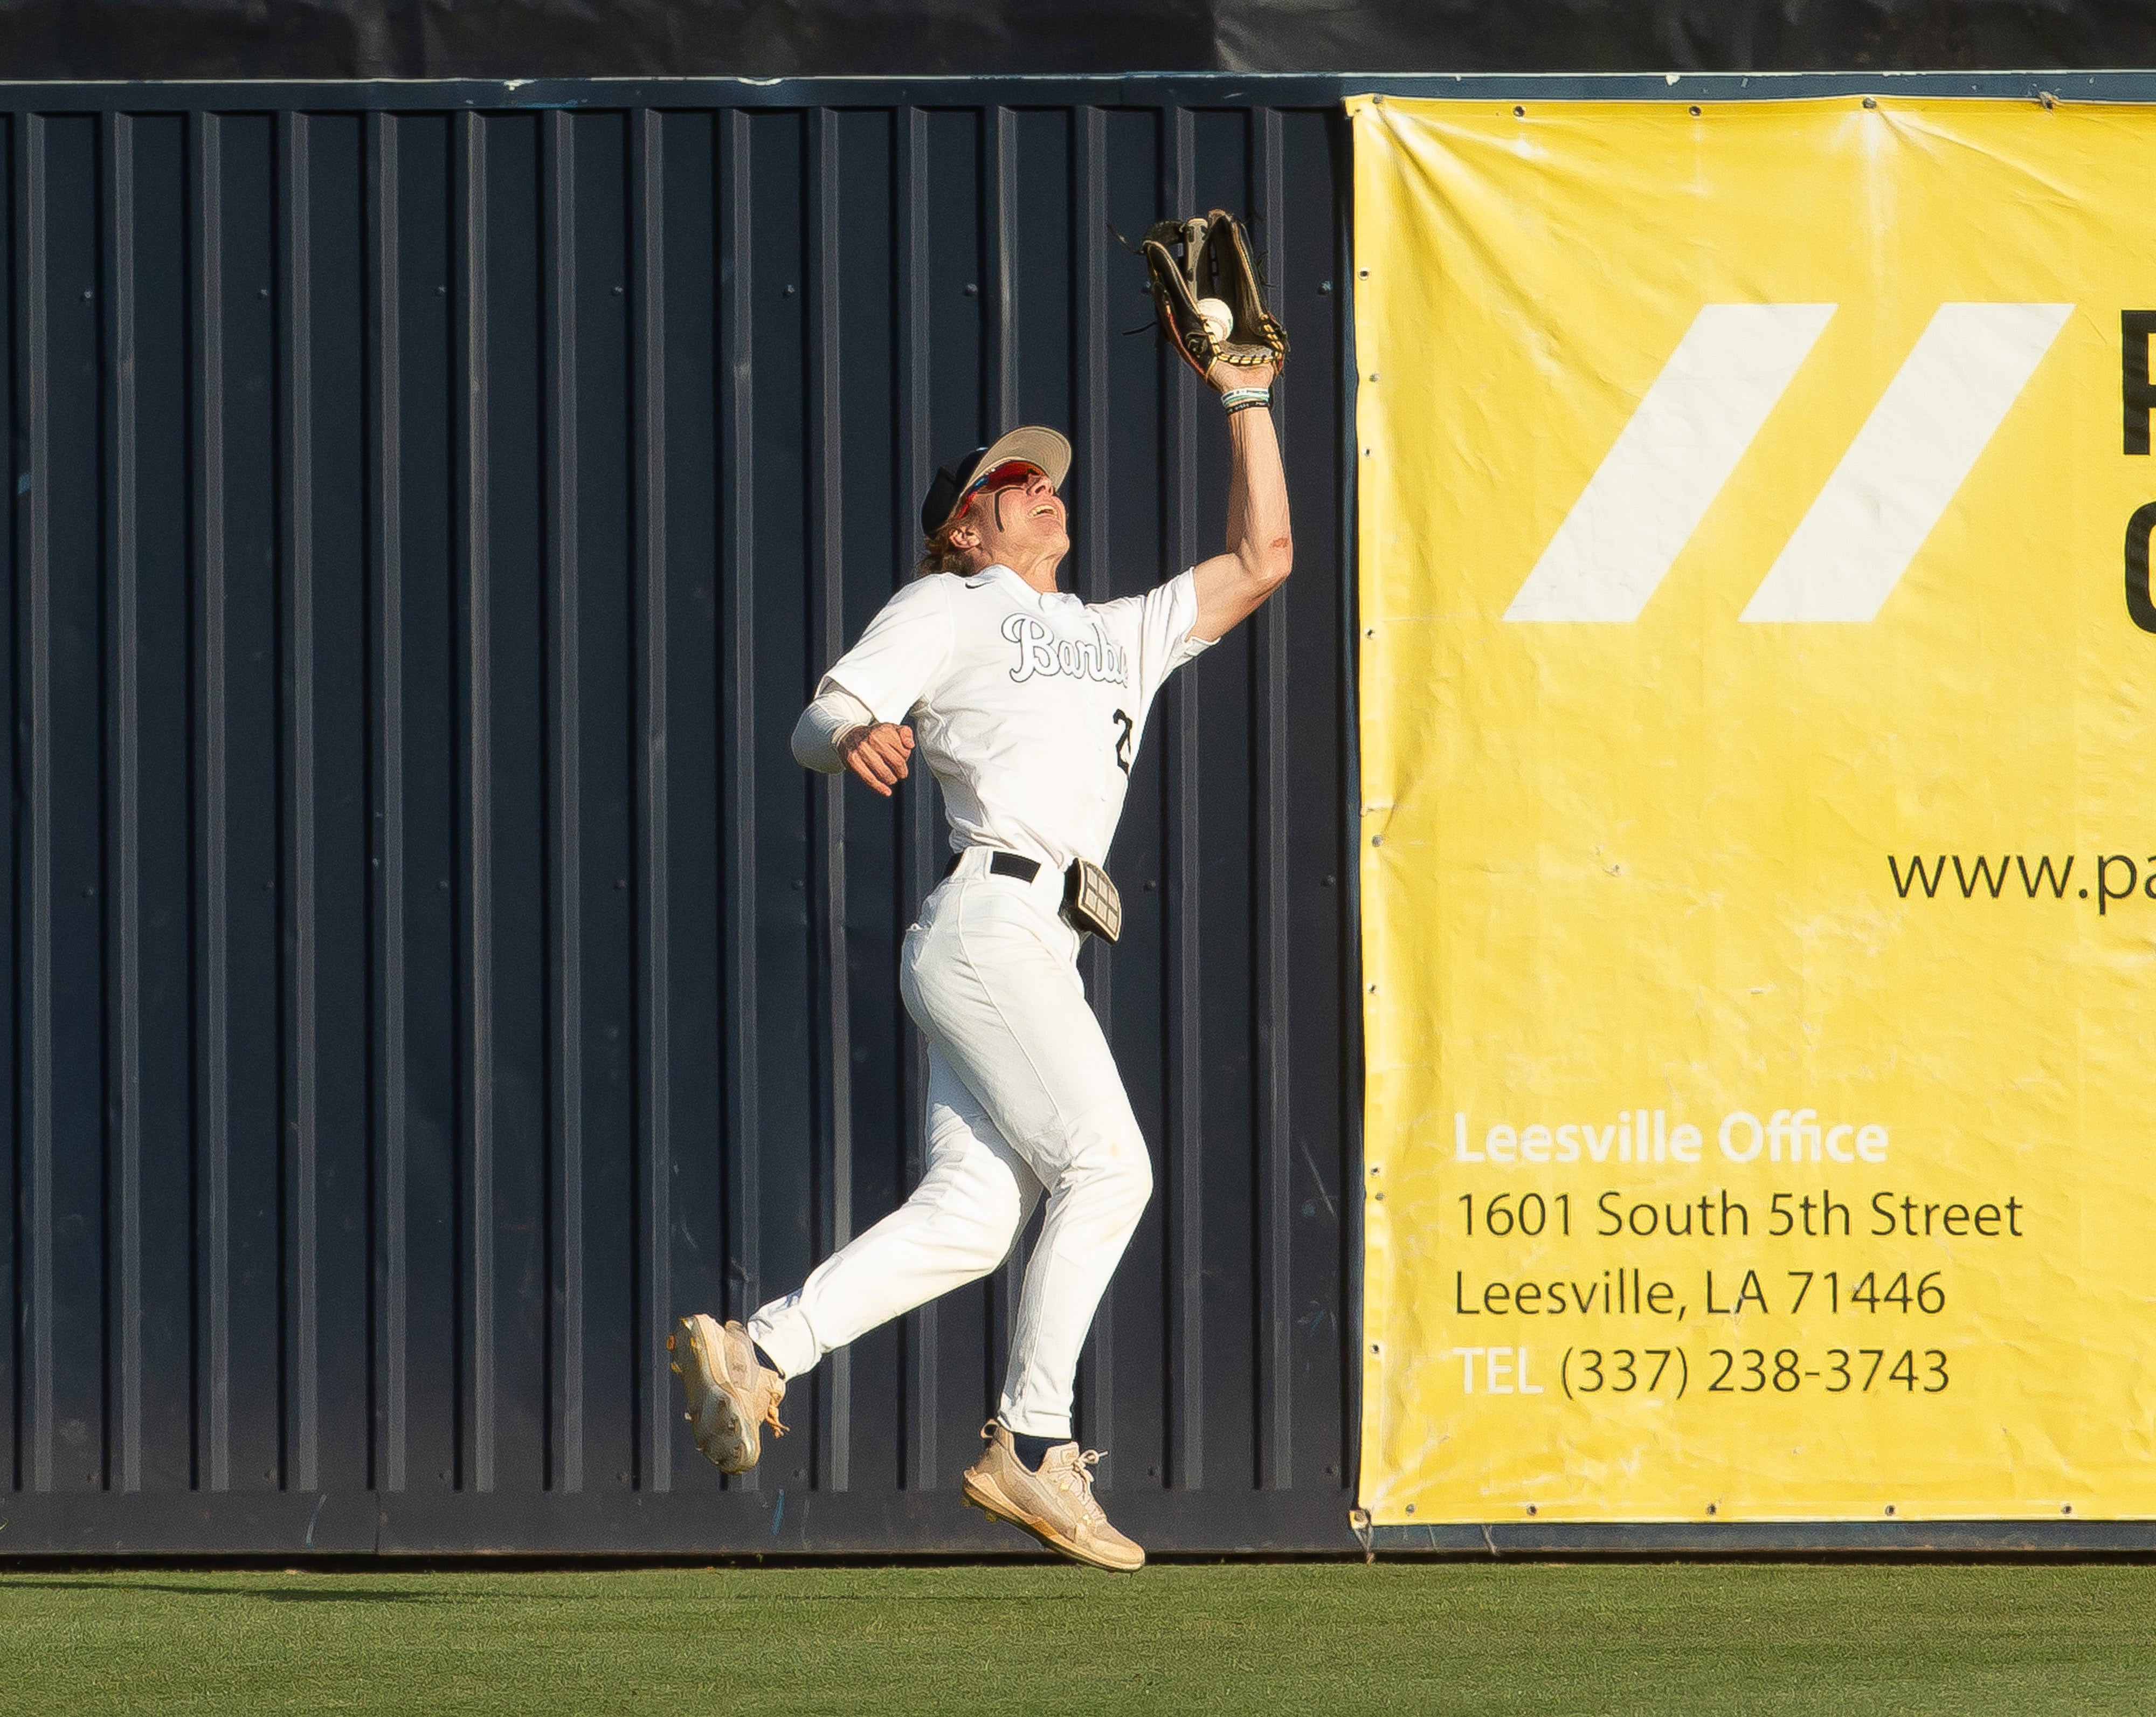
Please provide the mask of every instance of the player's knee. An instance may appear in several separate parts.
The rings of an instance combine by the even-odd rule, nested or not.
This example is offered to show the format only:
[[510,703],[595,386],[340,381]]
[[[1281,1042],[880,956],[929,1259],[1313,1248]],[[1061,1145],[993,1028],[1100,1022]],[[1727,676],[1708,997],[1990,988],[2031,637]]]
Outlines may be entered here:
[[1136,1149],[1118,1154],[1104,1171],[1118,1207],[1126,1212],[1133,1225],[1149,1201],[1154,1183],[1149,1156],[1141,1139],[1136,1141]]
[[987,1274],[1004,1261],[1030,1212],[1029,1201],[1006,1178],[978,1176],[964,1188],[962,1196],[947,1197],[937,1212],[934,1224],[936,1243],[953,1267],[965,1271],[970,1278]]
[[1091,1116],[1073,1134],[1069,1181],[1082,1182],[1105,1206],[1134,1223],[1149,1200],[1152,1188],[1152,1170],[1144,1139],[1127,1106],[1118,1105]]
[[1018,1233],[1017,1225],[1002,1226],[983,1222],[973,1224],[949,1236],[944,1248],[950,1266],[970,1281],[990,1273],[1008,1257]]

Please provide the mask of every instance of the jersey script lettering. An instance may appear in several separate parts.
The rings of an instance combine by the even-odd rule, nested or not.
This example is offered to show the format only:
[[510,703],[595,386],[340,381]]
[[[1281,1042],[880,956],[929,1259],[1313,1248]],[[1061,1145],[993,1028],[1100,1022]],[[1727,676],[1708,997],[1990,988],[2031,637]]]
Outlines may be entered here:
[[1060,676],[1119,685],[1127,684],[1126,654],[1096,622],[1091,639],[1057,638],[1043,621],[1024,614],[1013,614],[1002,623],[1002,636],[1018,646],[1018,663],[1009,675],[1014,682],[1022,683],[1034,677]]

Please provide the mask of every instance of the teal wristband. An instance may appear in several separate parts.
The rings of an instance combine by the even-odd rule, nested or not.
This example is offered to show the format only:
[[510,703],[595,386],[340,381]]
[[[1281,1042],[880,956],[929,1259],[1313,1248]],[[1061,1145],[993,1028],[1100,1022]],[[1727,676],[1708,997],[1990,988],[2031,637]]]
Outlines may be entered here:
[[1254,406],[1270,406],[1270,393],[1269,388],[1244,388],[1225,391],[1221,397],[1224,408],[1229,412]]

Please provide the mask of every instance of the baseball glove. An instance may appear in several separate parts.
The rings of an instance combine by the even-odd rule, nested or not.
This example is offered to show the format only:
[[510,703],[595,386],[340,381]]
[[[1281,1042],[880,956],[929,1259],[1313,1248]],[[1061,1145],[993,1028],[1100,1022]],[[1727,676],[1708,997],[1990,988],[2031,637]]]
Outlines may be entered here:
[[1289,346],[1281,325],[1267,311],[1241,227],[1233,216],[1215,208],[1202,218],[1157,223],[1147,234],[1141,246],[1161,327],[1201,378],[1216,360],[1237,367],[1284,366]]

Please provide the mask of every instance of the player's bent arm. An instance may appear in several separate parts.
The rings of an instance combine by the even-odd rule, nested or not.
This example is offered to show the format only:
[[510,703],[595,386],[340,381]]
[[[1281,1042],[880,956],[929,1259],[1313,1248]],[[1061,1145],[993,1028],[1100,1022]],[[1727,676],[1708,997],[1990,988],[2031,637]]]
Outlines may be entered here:
[[906,777],[914,739],[909,727],[876,722],[870,707],[845,690],[827,681],[819,696],[804,711],[791,738],[792,753],[803,766],[825,774],[849,769],[881,795],[890,796],[897,781]]
[[1277,438],[1270,410],[1260,407],[1233,413],[1229,419],[1232,464],[1226,553],[1202,562],[1193,570],[1199,609],[1193,636],[1214,641],[1259,607],[1289,577],[1294,558],[1286,489]]
[[791,753],[800,765],[820,774],[834,774],[845,766],[845,760],[839,743],[855,728],[875,726],[873,712],[861,701],[841,687],[828,684],[804,710],[791,737]]

